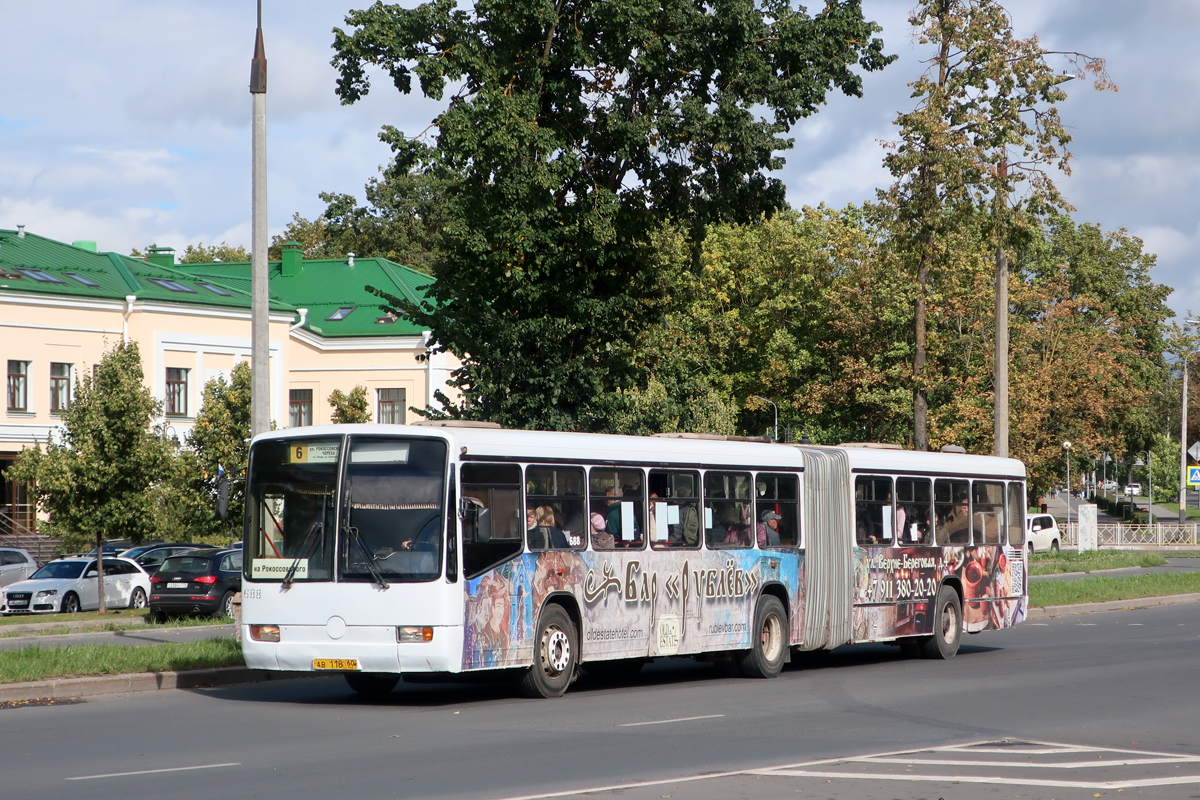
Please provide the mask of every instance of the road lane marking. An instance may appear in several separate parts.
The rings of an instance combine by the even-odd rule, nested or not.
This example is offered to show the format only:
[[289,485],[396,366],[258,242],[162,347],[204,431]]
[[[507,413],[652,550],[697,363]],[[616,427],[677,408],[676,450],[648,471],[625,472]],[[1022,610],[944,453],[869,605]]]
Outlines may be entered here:
[[626,723],[618,725],[618,727],[630,727],[652,725],[664,724],[705,719],[720,718],[726,716],[723,714],[712,714],[708,715],[679,718],[632,723]]
[[83,776],[69,777],[65,780],[74,781],[120,777],[140,775],[155,774],[207,769],[240,766],[240,762],[221,763],[181,767],[144,770]]
[[917,775],[911,772],[898,774],[774,769],[745,770],[743,774],[767,777],[774,776],[808,778],[871,780],[900,780],[910,782],[940,782],[1019,785],[1085,789],[1121,789],[1154,786],[1200,783],[1200,775],[1121,781],[1071,781],[1027,778],[1011,776],[929,775]]
[[1042,763],[1018,761],[996,761],[912,758],[908,759],[863,757],[844,760],[848,762],[861,763],[880,763],[914,765],[992,766],[999,767],[1060,769],[1072,769],[1174,763],[1193,763],[1200,762],[1200,757],[1173,757],[1134,759]]

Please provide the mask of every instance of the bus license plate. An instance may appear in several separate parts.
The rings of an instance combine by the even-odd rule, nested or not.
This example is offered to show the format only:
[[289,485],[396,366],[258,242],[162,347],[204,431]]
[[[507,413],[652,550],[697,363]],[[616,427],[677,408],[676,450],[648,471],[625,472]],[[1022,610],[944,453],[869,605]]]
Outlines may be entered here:
[[359,671],[359,664],[357,659],[322,659],[318,658],[313,660],[313,670]]

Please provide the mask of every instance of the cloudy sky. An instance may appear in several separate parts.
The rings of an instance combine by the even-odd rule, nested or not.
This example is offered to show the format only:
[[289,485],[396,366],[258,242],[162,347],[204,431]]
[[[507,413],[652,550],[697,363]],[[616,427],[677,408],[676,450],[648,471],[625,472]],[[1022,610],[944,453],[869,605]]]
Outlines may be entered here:
[[[0,229],[25,223],[29,230],[61,240],[95,239],[102,250],[127,251],[153,242],[178,248],[201,242],[250,245],[250,99],[247,88],[254,27],[254,0],[0,0],[6,35],[0,58],[4,89],[0,107]],[[1059,181],[1079,220],[1132,231],[1159,257],[1152,278],[1175,288],[1168,302],[1180,314],[1200,308],[1200,64],[1200,3],[1190,0],[1011,0],[1007,4],[1020,35],[1039,34],[1046,49],[1080,51],[1104,57],[1120,92],[1095,92],[1085,80],[1069,84],[1061,112],[1073,134],[1073,175]],[[438,108],[417,96],[402,97],[384,79],[367,99],[347,108],[337,104],[330,58],[331,30],[349,9],[369,5],[351,0],[263,0],[270,82],[268,93],[270,229],[277,234],[297,212],[311,218],[324,209],[317,193],[332,190],[362,196],[363,184],[389,156],[375,134],[384,123],[412,132],[422,130]],[[906,19],[914,0],[863,0],[867,15],[881,24],[888,51],[901,57],[885,71],[866,77],[864,98],[832,97],[826,109],[795,127],[796,145],[782,174],[793,204],[860,202],[887,183],[879,141],[894,138],[893,118],[912,106],[906,84],[919,74],[926,54],[914,46]]]

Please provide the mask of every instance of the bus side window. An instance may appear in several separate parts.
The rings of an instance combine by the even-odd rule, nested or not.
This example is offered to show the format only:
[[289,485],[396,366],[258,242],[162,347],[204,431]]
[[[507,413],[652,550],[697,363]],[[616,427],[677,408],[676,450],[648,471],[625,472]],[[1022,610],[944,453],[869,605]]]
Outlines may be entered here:
[[521,512],[521,471],[519,466],[504,464],[465,464],[461,466],[460,479],[462,495],[462,551],[464,578],[471,579],[489,569],[523,552],[524,516]]
[[991,482],[975,481],[972,486],[973,492],[972,498],[974,539],[976,544],[1002,544],[1002,532],[1005,528],[1004,517],[1005,500],[1004,495],[1004,484],[999,482]]
[[1023,485],[1015,482],[1008,484],[1008,512],[1007,516],[1008,528],[1008,542],[1010,546],[1025,547],[1025,494]]
[[933,543],[931,513],[931,483],[928,479],[898,478],[896,482],[896,489],[898,540],[899,545],[929,545]]
[[640,470],[601,468],[592,468],[590,475],[590,517],[603,523],[603,529],[593,530],[593,549],[629,548],[641,549],[645,538],[645,488],[643,474]]
[[700,473],[688,471],[651,470],[649,474],[649,518],[648,529],[651,546],[656,549],[677,548],[698,548],[700,524],[699,499]]
[[895,542],[895,522],[892,499],[892,482],[890,478],[882,477],[858,477],[856,481],[856,542],[861,546],[892,546]]
[[759,547],[787,547],[800,545],[800,536],[798,478],[795,474],[770,474],[760,473],[755,477],[757,521],[756,530]]
[[724,549],[747,548],[752,546],[753,536],[752,532],[753,506],[751,475],[747,473],[709,471],[704,476],[704,524],[707,548],[712,549]]
[[586,547],[588,535],[588,519],[585,513],[585,477],[583,468],[530,465],[526,470],[526,501],[527,527],[530,510],[536,525],[526,531],[531,550],[554,549],[581,549]]
[[971,541],[969,498],[969,483],[965,481],[941,479],[934,482],[935,497],[936,543],[940,545],[965,545]]

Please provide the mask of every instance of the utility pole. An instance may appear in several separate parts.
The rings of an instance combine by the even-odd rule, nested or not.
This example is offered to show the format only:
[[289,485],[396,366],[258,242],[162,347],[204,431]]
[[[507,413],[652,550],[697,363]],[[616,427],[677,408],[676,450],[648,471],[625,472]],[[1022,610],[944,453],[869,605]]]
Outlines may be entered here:
[[270,431],[269,326],[269,297],[267,247],[266,102],[267,80],[267,64],[263,41],[261,0],[257,2],[257,23],[255,47],[251,65],[250,90],[252,97],[253,128],[252,133],[252,310],[251,359],[252,379],[251,436]]
[[1005,243],[1007,200],[1003,186],[1007,176],[1007,162],[1003,158],[998,165],[1000,181],[994,206],[996,247],[995,261],[995,333],[994,376],[994,456],[999,457],[1009,457],[1009,385],[1008,266]]

